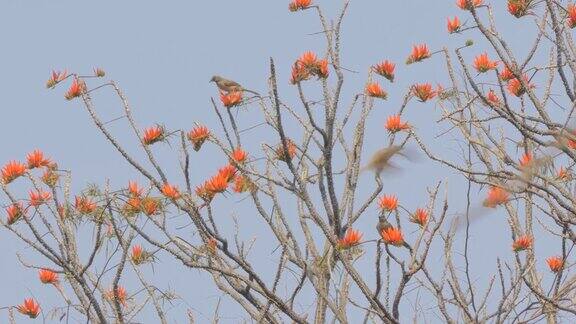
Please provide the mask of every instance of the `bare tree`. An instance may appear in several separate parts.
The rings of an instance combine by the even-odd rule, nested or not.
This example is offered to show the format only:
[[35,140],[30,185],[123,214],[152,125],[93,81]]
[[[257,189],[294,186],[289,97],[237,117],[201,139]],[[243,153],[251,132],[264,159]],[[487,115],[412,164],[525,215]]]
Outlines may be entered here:
[[[8,200],[8,218],[3,226],[45,258],[47,265],[35,265],[20,256],[23,267],[40,269],[40,281],[57,289],[66,305],[42,314],[53,318],[80,317],[95,323],[132,323],[145,307],[154,310],[160,323],[167,323],[166,302],[180,298],[178,292],[162,291],[140,269],[160,258],[171,258],[183,267],[207,272],[223,295],[243,308],[249,321],[266,323],[359,322],[351,313],[363,315],[363,322],[439,321],[453,323],[572,321],[576,318],[576,277],[570,273],[576,216],[571,169],[576,159],[576,130],[573,121],[576,80],[576,52],[570,30],[576,26],[576,6],[558,1],[508,0],[508,11],[519,19],[533,19],[538,30],[529,51],[518,56],[498,32],[492,6],[481,0],[459,0],[455,3],[470,17],[471,26],[463,26],[458,18],[447,20],[449,33],[466,33],[471,39],[454,50],[443,48],[431,53],[425,44],[415,45],[405,64],[444,63],[450,85],[436,88],[427,83],[412,85],[397,112],[386,120],[389,141],[367,161],[361,161],[366,135],[366,122],[376,102],[388,97],[377,79],[393,81],[395,64],[387,60],[366,69],[366,88],[355,91],[350,102],[343,102],[344,78],[349,72],[341,61],[341,28],[350,3],[345,0],[338,15],[331,21],[309,0],[293,0],[289,11],[314,13],[320,21],[327,51],[320,57],[308,51],[292,63],[291,83],[297,90],[299,103],[292,105],[279,93],[275,59],[269,61],[268,89],[261,94],[245,88],[238,83],[215,76],[220,98],[210,102],[219,119],[222,137],[202,124],[187,130],[170,130],[163,124],[141,129],[125,96],[115,80],[97,84],[106,74],[98,68],[92,76],[54,72],[47,85],[52,88],[71,81],[66,98],[80,100],[94,125],[135,171],[148,181],[144,187],[134,182],[125,188],[91,186],[72,197],[70,171],[61,169],[37,150],[28,156],[27,163],[9,162],[2,170],[3,190]],[[457,218],[448,217],[449,197],[442,181],[430,188],[427,206],[413,209],[401,206],[394,195],[383,195],[383,178],[395,171],[394,160],[421,155],[459,173],[467,183],[467,209]],[[514,262],[499,261],[487,287],[477,287],[470,269],[469,234],[472,221],[497,209],[507,214]],[[447,128],[439,137],[456,135],[459,159],[444,158],[401,117],[410,102],[435,100],[443,113],[437,126]],[[104,121],[91,97],[97,90],[119,98],[122,118],[138,140],[147,160],[136,159]],[[249,201],[254,214],[264,222],[272,243],[246,239],[239,233],[244,224],[223,218],[217,202],[237,194]],[[193,189],[190,164],[201,155],[204,145],[215,145],[226,157],[217,173]],[[548,257],[534,255],[535,231],[559,240],[558,255],[546,259],[550,273],[540,273],[535,265]],[[180,179],[168,179],[170,165],[159,164],[154,147],[169,143],[180,159]],[[258,106],[265,121],[260,125],[241,125],[237,117],[245,106]],[[274,273],[253,252],[257,243],[275,248]],[[267,134],[259,152],[246,152],[242,144],[255,139],[249,133],[255,126]],[[20,177],[25,178],[31,191],[27,200],[10,191],[10,183]],[[28,300],[15,309],[33,318],[41,313],[35,300]],[[410,311],[405,296],[416,293],[435,305],[430,309],[416,304]],[[454,241],[459,230],[465,233],[463,258],[455,258]],[[354,227],[361,218],[374,221],[374,233],[361,233]],[[128,291],[121,283],[126,276],[135,276],[141,286]],[[474,187],[487,188],[483,202],[478,202],[470,195]],[[191,227],[175,227],[174,218],[186,218]],[[80,244],[90,232],[92,247],[86,252]],[[487,43],[486,51],[478,52],[474,43]],[[377,217],[368,212],[374,205],[381,211]],[[359,193],[359,186],[371,189],[368,195]],[[313,295],[313,307],[301,307]],[[467,61],[466,52],[476,55],[473,62]],[[362,172],[373,174],[360,182]],[[217,307],[214,322],[223,310]],[[545,277],[553,278],[547,287]]]

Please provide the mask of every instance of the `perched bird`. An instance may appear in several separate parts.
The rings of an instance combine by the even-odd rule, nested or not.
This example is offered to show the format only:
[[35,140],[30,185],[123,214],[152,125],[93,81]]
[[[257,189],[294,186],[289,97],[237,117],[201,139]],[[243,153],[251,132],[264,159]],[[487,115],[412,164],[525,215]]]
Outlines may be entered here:
[[238,83],[234,81],[226,79],[220,76],[215,75],[211,78],[210,82],[214,82],[220,90],[227,92],[240,92],[244,91],[245,92],[249,92],[254,94],[260,96],[260,94],[254,91],[246,89],[243,87]]
[[379,215],[379,218],[376,228],[379,235],[383,230],[393,227],[383,214]]
[[389,162],[392,157],[397,154],[402,156],[410,160],[412,159],[412,154],[407,154],[400,151],[404,150],[404,146],[395,145],[391,145],[391,146],[381,149],[375,152],[371,158],[369,163],[360,170],[361,172],[367,170],[373,170],[376,174],[380,174],[384,170],[388,168],[393,168],[396,167]]
[[[378,235],[382,236],[382,232],[391,228],[393,228],[392,224],[387,220],[384,214],[380,214],[379,217],[376,227],[378,234]],[[412,248],[407,242],[403,241],[402,246],[406,248],[412,252]]]

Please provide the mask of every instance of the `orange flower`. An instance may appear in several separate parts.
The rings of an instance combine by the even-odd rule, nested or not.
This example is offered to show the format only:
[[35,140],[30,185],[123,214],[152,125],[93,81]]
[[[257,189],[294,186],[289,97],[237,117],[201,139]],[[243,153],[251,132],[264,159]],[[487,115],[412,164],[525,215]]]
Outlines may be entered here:
[[142,140],[145,145],[150,145],[163,140],[165,137],[165,132],[164,127],[157,125],[148,128],[144,130],[144,134]]
[[328,61],[327,59],[322,59],[317,62],[317,69],[316,74],[317,74],[319,78],[326,78],[329,76]]
[[289,10],[293,12],[306,9],[312,5],[312,0],[293,0],[289,5]]
[[562,166],[558,171],[556,177],[559,180],[570,180],[571,178],[571,174],[567,169]]
[[397,209],[398,205],[398,198],[394,195],[385,195],[380,198],[379,203],[380,208],[384,211],[392,211]]
[[66,100],[71,100],[81,95],[82,92],[86,90],[86,87],[85,82],[77,79],[75,79],[68,90],[65,95]]
[[228,180],[224,174],[219,173],[208,180],[204,185],[205,188],[212,196],[216,194],[216,193],[220,193],[226,191],[228,184]]
[[235,106],[240,104],[242,100],[242,92],[240,91],[233,91],[228,93],[220,91],[220,98],[223,105],[228,108]]
[[205,126],[198,126],[194,128],[188,133],[188,138],[191,142],[195,151],[199,151],[201,147],[207,138],[209,137],[210,133],[207,127]]
[[146,261],[147,257],[148,256],[146,251],[144,250],[143,249],[141,245],[137,244],[132,247],[131,256],[131,260],[132,260],[134,264],[138,265]]
[[512,249],[517,252],[529,249],[532,247],[533,239],[533,237],[528,235],[518,237],[512,244]]
[[24,300],[24,302],[16,307],[17,309],[21,314],[29,316],[31,318],[35,318],[39,315],[40,311],[40,307],[38,303],[32,298],[29,298]]
[[551,271],[556,273],[557,272],[561,270],[564,264],[563,258],[559,256],[554,256],[547,258],[546,261]]
[[461,23],[458,17],[456,16],[451,20],[448,16],[447,21],[447,29],[449,33],[454,33],[459,31],[461,27]]
[[284,146],[281,144],[278,145],[275,152],[278,160],[286,162],[290,159],[294,158],[296,154],[297,147],[296,146],[290,139],[286,139],[286,143],[287,153],[284,149]]
[[428,220],[428,212],[425,210],[421,208],[417,208],[415,212],[410,219],[411,222],[418,224],[421,226],[424,226]]
[[48,192],[40,190],[41,191],[31,191],[29,192],[30,206],[38,207],[39,206],[45,203],[51,198],[51,194]]
[[382,229],[381,234],[380,232],[381,237],[386,244],[391,244],[397,246],[403,245],[404,241],[402,232],[398,229],[394,227],[387,227]]
[[124,211],[130,216],[132,216],[135,214],[140,212],[141,208],[141,199],[138,197],[130,197],[127,201],[124,207]]
[[160,204],[158,200],[154,198],[146,197],[148,198],[144,198],[141,202],[141,208],[144,213],[148,216],[152,215],[157,214],[160,208]]
[[[522,96],[526,91],[526,90],[519,80],[515,78],[508,81],[508,83],[507,88],[510,93],[518,97]],[[534,88],[534,85],[530,84],[527,76],[523,74],[523,81],[527,84],[529,88]]]
[[196,187],[195,190],[196,195],[207,202],[210,202],[214,197],[215,193],[207,190],[206,185],[208,181],[207,180],[204,184]]
[[82,214],[89,214],[93,212],[96,209],[97,205],[88,197],[82,197],[76,196],[75,199],[75,207],[81,215]]
[[231,157],[232,161],[241,164],[245,162],[247,158],[247,154],[244,150],[240,148],[237,148],[232,152]]
[[[576,149],[576,140],[571,139],[569,138],[567,142],[568,147],[572,149]],[[576,133],[572,132],[571,132],[573,136],[576,136]]]
[[34,150],[34,151],[28,154],[27,156],[27,160],[28,168],[31,169],[40,167],[47,166],[51,163],[49,159],[44,158],[43,152],[39,150]]
[[474,61],[474,66],[476,70],[480,73],[483,73],[496,68],[499,64],[495,61],[490,61],[486,52],[477,56],[476,57]]
[[216,254],[217,250],[217,240],[214,238],[212,237],[207,240],[206,246],[209,252],[213,254]]
[[384,77],[393,83],[394,77],[395,64],[387,60],[385,60],[380,63],[372,67],[375,72],[380,75]]
[[26,166],[23,164],[19,162],[15,161],[10,161],[3,167],[1,171],[3,183],[7,185],[8,184],[19,177],[25,174],[26,170]]
[[291,77],[290,82],[291,84],[295,84],[302,81],[307,80],[311,77],[311,73],[310,72],[300,61],[296,61],[293,66],[292,69]]
[[407,122],[402,123],[400,115],[393,115],[388,117],[385,127],[390,133],[395,133],[409,128],[410,127]]
[[61,72],[59,71],[54,71],[53,69],[51,76],[46,83],[46,87],[48,88],[52,88],[58,83],[65,79],[67,76],[67,71],[65,70]]
[[566,9],[568,14],[567,23],[570,29],[576,27],[576,5],[572,4],[568,4],[567,8]]
[[24,210],[21,203],[19,202],[18,202],[11,205],[6,208],[7,216],[7,224],[10,225],[14,224],[17,221],[23,216],[24,212]]
[[500,104],[500,99],[492,89],[491,88],[486,96],[487,101],[494,106],[499,106]]
[[519,160],[520,167],[523,168],[530,166],[530,165],[533,161],[533,158],[531,153],[528,152],[524,154],[523,155]]
[[508,81],[514,78],[514,76],[510,69],[507,69],[509,68],[505,66],[503,71],[499,74],[501,80],[504,81]]
[[378,83],[373,82],[366,85],[365,92],[367,96],[385,99],[387,98],[387,93],[382,89]]
[[432,90],[432,85],[429,83],[426,83],[422,84],[417,84],[413,85],[412,90],[413,94],[422,102],[426,102],[426,101],[435,97],[436,96],[436,92]]
[[67,214],[67,207],[66,207],[62,205],[58,205],[57,207],[57,211],[59,215],[62,219],[66,218]]
[[298,60],[301,64],[302,64],[307,68],[315,68],[319,62],[315,53],[311,51],[308,51],[303,54],[302,54]]
[[94,76],[99,77],[104,77],[105,75],[105,71],[102,69],[98,67],[95,67],[94,70]]
[[494,187],[494,186],[489,189],[488,195],[483,202],[483,206],[491,208],[494,208],[499,205],[503,204],[507,202],[509,198],[509,193],[503,189],[499,187]]
[[234,186],[233,190],[237,193],[241,193],[246,191],[252,189],[252,185],[249,180],[245,177],[241,175],[237,175],[235,178],[234,182]]
[[470,7],[469,3],[475,8],[479,7],[479,6],[483,5],[483,0],[457,0],[456,3],[459,8],[463,10],[469,10],[471,9],[471,5]]
[[[117,286],[116,293],[118,302],[125,306],[126,306],[126,302],[127,296],[125,288],[122,286]],[[113,289],[111,289],[106,293],[106,297],[111,300],[114,300],[116,297]]]
[[529,13],[529,11],[533,6],[532,0],[508,0],[508,2],[507,7],[509,12],[517,18],[523,17]]
[[343,238],[341,238],[338,242],[338,247],[343,248],[341,249],[346,249],[356,245],[359,244],[362,238],[362,234],[360,231],[349,228],[346,232]]
[[58,183],[59,175],[51,169],[46,169],[41,178],[41,179],[45,184],[51,188],[52,188],[56,185],[57,181]]
[[48,269],[43,269],[39,270],[39,277],[40,281],[44,284],[51,284],[55,285],[58,284],[59,279],[57,273],[54,272]]
[[128,185],[128,189],[129,193],[132,197],[139,197],[142,195],[143,189],[144,188],[139,187],[138,183],[135,181],[129,181]]
[[411,53],[406,62],[406,64],[411,64],[417,62],[419,62],[423,60],[431,57],[431,53],[430,53],[426,44],[421,44],[419,45],[414,45]]
[[314,52],[310,51],[307,51],[298,58],[294,64],[292,69],[292,73],[290,83],[295,84],[301,81],[309,79],[312,75],[316,75],[320,78],[327,78],[329,74],[328,64],[328,60],[326,59],[319,60]]
[[234,166],[229,164],[224,167],[220,168],[218,171],[218,176],[220,176],[224,178],[227,182],[230,182],[234,177],[237,171],[235,167]]
[[162,193],[167,197],[171,199],[177,199],[181,196],[180,195],[178,188],[175,186],[165,183],[162,188]]

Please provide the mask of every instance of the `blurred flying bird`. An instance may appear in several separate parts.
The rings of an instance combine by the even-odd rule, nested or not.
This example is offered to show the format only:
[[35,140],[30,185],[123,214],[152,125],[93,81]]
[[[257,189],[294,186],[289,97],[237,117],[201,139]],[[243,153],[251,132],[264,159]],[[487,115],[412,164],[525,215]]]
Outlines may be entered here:
[[368,164],[361,169],[360,172],[367,170],[373,170],[376,174],[380,174],[383,171],[388,168],[398,168],[390,163],[390,159],[397,154],[402,156],[409,160],[413,160],[415,156],[413,153],[407,152],[401,152],[406,150],[403,146],[395,145],[390,145],[390,146],[379,150],[374,153],[371,158]]

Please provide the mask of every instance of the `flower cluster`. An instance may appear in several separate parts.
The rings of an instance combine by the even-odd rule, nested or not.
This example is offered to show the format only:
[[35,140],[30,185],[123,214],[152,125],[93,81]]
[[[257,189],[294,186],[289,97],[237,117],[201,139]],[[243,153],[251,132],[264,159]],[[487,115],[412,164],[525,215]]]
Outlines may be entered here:
[[201,126],[197,126],[190,131],[187,135],[188,138],[192,144],[195,151],[199,151],[204,142],[207,140],[210,135],[210,133],[209,129],[205,126],[199,125]]
[[40,311],[40,307],[38,303],[32,298],[27,298],[29,299],[25,299],[23,303],[17,306],[16,308],[21,314],[26,315],[33,319],[34,318],[35,318],[39,315]]
[[164,126],[156,125],[145,129],[143,134],[142,141],[145,145],[151,145],[160,141],[162,141],[166,138]]
[[494,186],[489,189],[488,195],[483,202],[483,206],[491,208],[495,208],[499,205],[504,204],[509,201],[509,193],[501,187],[496,187]]
[[346,249],[354,246],[360,243],[360,242],[362,238],[362,234],[360,231],[349,228],[346,232],[344,236],[345,237],[340,238],[338,242],[338,247],[342,249]]
[[447,19],[447,29],[450,34],[455,33],[456,33],[460,30],[462,26],[460,21],[458,17],[457,16],[452,19],[448,18]]
[[57,285],[59,281],[57,273],[54,272],[48,269],[41,269],[38,274],[39,274],[39,280],[44,284],[48,284]]
[[534,6],[534,1],[532,0],[508,0],[507,3],[507,8],[510,14],[511,14],[517,18],[520,18],[530,13],[530,8],[531,10]]
[[296,61],[293,65],[292,70],[290,82],[292,84],[296,84],[302,81],[310,79],[311,77],[315,75],[319,78],[327,78],[329,74],[328,65],[327,59],[318,59],[315,53],[308,51],[301,55]]
[[62,81],[67,78],[68,75],[66,70],[62,71],[63,72],[53,70],[51,75],[47,82],[46,83],[46,87],[49,88],[54,88],[56,84]]
[[289,3],[289,9],[292,13],[293,12],[300,10],[303,10],[309,8],[312,4],[312,0],[293,0],[293,1]]
[[431,57],[431,54],[426,44],[421,44],[419,45],[414,45],[411,53],[407,59],[405,64],[410,64],[422,61],[423,60]]
[[483,0],[457,0],[456,3],[459,8],[463,10],[469,10],[473,7],[476,8],[482,5],[483,5]]
[[402,232],[398,229],[394,227],[387,227],[381,230],[380,234],[382,239],[386,244],[390,244],[395,246],[399,246],[404,244],[404,240]]
[[228,186],[234,179],[237,172],[236,168],[232,165],[228,165],[223,167],[218,170],[217,174],[213,176],[195,189],[197,196],[198,196],[207,202],[210,202],[214,198],[216,194],[225,192],[227,190]]
[[429,83],[425,83],[421,84],[414,84],[412,87],[412,94],[418,98],[420,102],[425,102],[435,97],[437,93],[432,89],[432,85]]
[[390,81],[391,82],[393,82],[394,78],[394,76],[395,64],[389,61],[389,60],[385,60],[373,66],[372,69],[378,74],[384,77]]
[[573,28],[576,27],[576,5],[572,4],[568,4],[567,8],[566,9],[568,16],[567,20],[567,24],[569,28]]
[[[508,81],[507,88],[510,93],[517,97],[521,97],[526,91],[526,88],[519,79],[515,78],[513,78]],[[535,86],[529,82],[528,76],[524,75],[522,77],[523,82],[527,85],[528,88],[534,88]]]
[[77,211],[81,214],[89,214],[95,211],[97,207],[96,203],[92,201],[89,197],[80,196],[76,196],[75,199],[75,207]]
[[137,244],[132,247],[131,255],[130,258],[134,264],[139,265],[144,263],[148,261],[150,257],[150,255],[147,251],[143,249],[141,245]]
[[280,144],[278,144],[275,150],[276,158],[281,161],[287,162],[289,160],[293,159],[296,154],[297,148],[293,141],[287,138],[286,143],[286,148],[287,150],[284,149],[284,145]]
[[396,210],[398,206],[398,198],[394,195],[385,195],[380,198],[378,203],[382,211],[386,211],[388,212]]
[[498,64],[496,61],[491,61],[488,57],[487,53],[484,53],[477,56],[474,61],[474,67],[479,73],[483,73],[497,68]]
[[374,82],[373,82],[366,84],[365,90],[365,94],[370,97],[378,98],[383,99],[387,99],[388,94],[387,93],[387,92],[383,90],[379,84]]
[[234,91],[228,92],[220,91],[220,99],[222,103],[226,108],[230,108],[239,105],[242,101],[243,96],[243,92],[239,91]]
[[86,85],[84,81],[83,80],[75,79],[68,90],[65,94],[65,98],[68,100],[72,100],[73,99],[80,96],[82,93],[86,91]]
[[391,115],[393,116],[389,116],[385,125],[385,127],[391,134],[408,129],[410,128],[410,127],[407,122],[402,122],[401,119],[400,115]]

